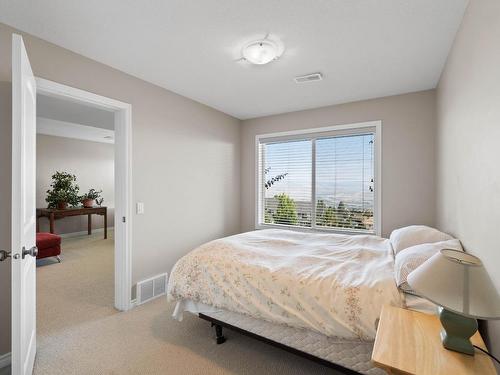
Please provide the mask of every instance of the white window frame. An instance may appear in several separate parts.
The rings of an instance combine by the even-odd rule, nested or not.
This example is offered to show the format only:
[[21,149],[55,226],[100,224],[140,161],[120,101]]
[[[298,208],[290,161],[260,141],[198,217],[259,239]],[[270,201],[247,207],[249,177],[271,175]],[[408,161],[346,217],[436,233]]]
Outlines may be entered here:
[[[255,138],[255,229],[261,229],[278,228],[302,231],[325,232],[331,232],[353,234],[374,234],[380,236],[382,231],[382,178],[382,121],[378,120],[374,121],[328,126],[316,128],[264,134],[258,134]],[[263,185],[264,173],[259,166],[261,162],[260,158],[259,147],[262,139],[275,138],[305,139],[309,136],[312,137],[317,137],[319,133],[331,133],[334,137],[336,132],[343,135],[350,135],[349,130],[351,130],[353,135],[367,128],[375,129],[374,154],[374,228],[373,232],[369,231],[354,230],[335,228],[301,227],[278,224],[267,224],[261,222],[263,209],[263,202],[264,192]],[[313,205],[312,220],[314,220],[315,210],[314,211],[316,190],[315,183],[315,179],[313,176],[312,185],[312,197]],[[312,154],[313,160],[312,173],[315,174],[315,150],[313,149]],[[304,138],[297,138],[302,135]]]

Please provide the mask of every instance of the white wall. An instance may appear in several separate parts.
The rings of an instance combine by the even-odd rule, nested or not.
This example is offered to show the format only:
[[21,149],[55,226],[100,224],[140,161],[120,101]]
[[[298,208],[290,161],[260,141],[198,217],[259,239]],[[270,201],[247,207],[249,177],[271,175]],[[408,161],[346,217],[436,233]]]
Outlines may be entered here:
[[388,236],[394,228],[411,224],[421,224],[434,225],[435,192],[434,188],[435,166],[434,138],[435,132],[435,92],[433,90],[415,93],[338,105],[242,121],[241,174],[242,172],[241,218],[243,230],[253,230],[255,221],[255,135],[283,131],[353,123],[376,120],[382,120],[382,234]]
[[[145,202],[145,214],[133,216],[132,251],[132,283],[159,273],[169,271],[179,257],[206,241],[236,233],[240,230],[240,146],[240,124],[239,120],[206,106],[34,37],[22,33],[35,75],[64,84],[132,104],[132,128],[133,200]],[[11,82],[11,35],[15,30],[0,23],[0,81]],[[6,169],[2,168],[2,182],[10,187],[10,160],[9,147],[1,150],[7,155]],[[0,139],[10,139],[10,113],[7,123],[0,128]],[[0,334],[2,343],[10,329],[10,321],[0,321]],[[0,92],[1,109],[10,104],[10,91]],[[10,308],[10,296],[4,293],[0,298],[0,306]],[[10,284],[6,284],[3,290],[10,290]]]
[[[468,251],[479,256],[483,261],[498,290],[500,290],[500,243],[498,233],[500,226],[500,2],[496,0],[473,0],[469,4],[440,81],[437,93],[438,126],[437,151],[437,221],[440,228],[451,233],[460,239]],[[500,356],[500,323],[490,324],[490,335],[495,353]]]
[[[51,176],[57,171],[63,171],[76,175],[81,195],[91,188],[102,191],[103,203],[108,209],[108,227],[114,227],[114,144],[94,142],[68,138],[37,134],[37,153],[36,202],[37,207],[47,207],[46,198],[46,192],[50,187],[52,181]],[[56,221],[55,228],[55,233],[73,233],[87,230],[87,216],[76,216],[61,219]],[[98,215],[92,215],[92,228],[103,228],[103,217]],[[49,231],[48,219],[40,217],[40,231]]]
[[[34,73],[38,76],[132,104],[132,120],[133,196],[135,201],[144,201],[146,214],[133,217],[133,282],[158,273],[168,271],[179,257],[197,245],[214,238],[237,232],[239,227],[239,121],[216,110],[111,68],[34,37],[22,33]],[[0,49],[8,52],[11,48],[11,33],[16,30],[0,24]],[[0,78],[10,80],[10,53],[0,54],[1,62]]]

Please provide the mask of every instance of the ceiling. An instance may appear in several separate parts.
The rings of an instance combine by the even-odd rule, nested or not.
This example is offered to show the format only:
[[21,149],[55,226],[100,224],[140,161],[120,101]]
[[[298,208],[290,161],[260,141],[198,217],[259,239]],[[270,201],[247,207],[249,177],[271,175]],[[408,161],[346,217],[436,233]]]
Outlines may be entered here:
[[95,142],[114,144],[114,130],[110,130],[102,128],[85,125],[38,117],[37,118],[37,134],[49,135],[52,136],[76,139]]
[[49,96],[45,95],[37,95],[37,117],[40,117],[48,119],[100,128],[111,130],[114,130],[114,112],[104,110],[100,109],[80,103]]
[[114,112],[104,110],[80,103],[45,95],[37,95],[37,133],[47,135],[97,142],[106,143],[114,143]]
[[[177,0],[154,1],[114,0],[72,0],[58,1],[0,0],[0,21],[51,42],[242,119],[434,88],[437,84],[447,56],[467,4],[467,0]],[[284,44],[285,51],[281,59],[264,66],[253,66],[244,61],[235,61],[241,57],[241,47],[247,42],[264,37],[267,33]],[[292,80],[296,76],[321,71],[325,80],[298,85]]]

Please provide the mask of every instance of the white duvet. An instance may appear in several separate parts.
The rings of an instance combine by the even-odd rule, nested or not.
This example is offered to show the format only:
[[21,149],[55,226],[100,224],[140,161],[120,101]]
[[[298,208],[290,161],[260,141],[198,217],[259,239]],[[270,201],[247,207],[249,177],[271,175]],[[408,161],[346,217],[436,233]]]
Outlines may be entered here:
[[273,229],[249,232],[212,241],[197,248],[179,260],[173,268],[168,284],[168,298],[172,301],[190,300],[276,323],[294,327],[311,329],[326,335],[367,340],[375,339],[376,323],[384,304],[402,306],[403,301],[394,281],[394,262],[389,240],[374,236],[307,233]]

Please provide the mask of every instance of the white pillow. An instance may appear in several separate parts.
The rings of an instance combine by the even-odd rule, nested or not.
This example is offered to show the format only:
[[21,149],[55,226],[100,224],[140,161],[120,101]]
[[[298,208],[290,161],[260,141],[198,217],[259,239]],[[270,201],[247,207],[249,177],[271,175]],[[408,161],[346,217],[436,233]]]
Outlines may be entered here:
[[414,270],[442,249],[451,249],[463,251],[460,241],[456,239],[451,240],[421,244],[406,248],[398,253],[395,258],[395,278],[397,286],[404,292],[416,295],[407,282],[407,276]]
[[390,236],[390,241],[395,255],[399,252],[409,247],[421,244],[439,242],[453,239],[453,237],[434,228],[422,225],[413,225],[393,230]]

